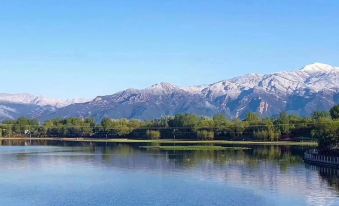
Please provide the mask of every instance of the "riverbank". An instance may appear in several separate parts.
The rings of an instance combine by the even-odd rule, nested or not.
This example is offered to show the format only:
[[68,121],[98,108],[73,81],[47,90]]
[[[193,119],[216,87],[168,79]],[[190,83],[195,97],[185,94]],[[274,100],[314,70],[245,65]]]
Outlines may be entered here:
[[39,140],[50,141],[73,142],[82,142],[105,143],[148,143],[171,144],[214,144],[229,145],[233,144],[242,145],[270,145],[291,146],[317,146],[317,142],[307,141],[303,142],[285,141],[239,141],[217,140],[202,141],[198,140],[173,140],[169,139],[153,140],[130,139],[104,139],[82,138],[51,138],[47,137],[41,138],[32,138],[14,137],[9,138],[0,138],[0,140],[18,140],[27,141],[31,140],[35,141]]

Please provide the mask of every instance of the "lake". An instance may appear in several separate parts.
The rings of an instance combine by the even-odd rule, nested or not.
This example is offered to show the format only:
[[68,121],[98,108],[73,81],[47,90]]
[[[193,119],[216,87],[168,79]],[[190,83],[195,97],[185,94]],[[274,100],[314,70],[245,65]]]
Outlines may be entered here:
[[339,205],[339,171],[334,169],[321,168],[305,164],[302,159],[303,152],[308,148],[297,146],[251,146],[247,149],[208,151],[180,151],[153,149],[148,149],[141,144],[52,143],[41,141],[30,142],[18,141],[2,141],[0,148],[0,205],[9,206],[78,206],[93,205],[97,206],[116,205],[124,205],[128,206],[141,205],[200,205],[259,206],[312,205],[316,206],[331,205]]

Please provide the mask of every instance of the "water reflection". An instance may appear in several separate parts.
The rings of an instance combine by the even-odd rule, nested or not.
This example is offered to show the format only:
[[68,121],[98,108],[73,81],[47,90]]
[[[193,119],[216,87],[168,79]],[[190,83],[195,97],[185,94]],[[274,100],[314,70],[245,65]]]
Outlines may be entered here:
[[[68,174],[79,174],[79,178],[83,176],[99,181],[96,176],[110,177],[113,170],[115,176],[130,174],[131,181],[124,182],[122,185],[130,184],[136,173],[149,174],[156,179],[159,178],[155,188],[164,183],[165,179],[172,179],[171,183],[182,180],[193,181],[188,184],[194,184],[194,189],[189,186],[184,187],[192,190],[192,195],[196,189],[199,193],[203,183],[208,188],[210,195],[222,201],[217,201],[214,205],[224,205],[226,200],[219,198],[224,198],[220,192],[223,191],[223,186],[240,189],[240,191],[248,192],[249,202],[243,200],[240,192],[239,200],[234,194],[233,205],[246,205],[252,202],[254,197],[259,198],[258,205],[339,205],[338,197],[339,187],[339,171],[305,165],[302,159],[302,155],[306,148],[291,146],[252,146],[250,150],[202,151],[171,151],[149,150],[140,148],[141,144],[109,144],[75,143],[36,141],[31,142],[15,141],[2,141],[1,145],[11,145],[11,147],[0,147],[0,169],[8,178],[16,179],[10,174],[6,174],[6,170],[20,175],[19,170],[26,171],[37,170],[43,174],[58,176],[63,173]],[[41,146],[21,147],[23,145],[39,145]],[[180,184],[176,183],[175,187],[180,191]],[[161,188],[156,188],[155,193],[159,191],[164,192]],[[149,181],[148,176],[141,176]],[[233,193],[228,188],[227,193]],[[107,186],[107,190],[114,190]],[[195,205],[187,201],[186,204]],[[90,172],[94,170],[96,175]],[[173,203],[168,205],[177,205]],[[242,200],[244,204],[240,204]]]
[[321,167],[313,165],[307,164],[306,163],[306,168],[312,170],[317,171],[322,179],[322,180],[326,181],[326,183],[330,186],[334,188],[338,191],[339,191],[339,169],[335,168]]

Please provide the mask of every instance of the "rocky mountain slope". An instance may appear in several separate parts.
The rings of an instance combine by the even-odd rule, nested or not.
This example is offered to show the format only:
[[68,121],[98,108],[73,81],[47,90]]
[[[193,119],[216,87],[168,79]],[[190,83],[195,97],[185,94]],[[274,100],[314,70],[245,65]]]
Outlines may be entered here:
[[[313,112],[322,110],[326,111],[335,104],[339,104],[339,68],[324,64],[315,63],[293,72],[282,72],[264,75],[254,74],[250,74],[222,81],[212,84],[204,86],[180,87],[167,83],[163,83],[157,84],[145,89],[130,89],[122,91],[112,95],[104,96],[100,96],[89,102],[71,104],[64,106],[60,104],[46,103],[43,101],[21,101],[30,103],[22,105],[34,105],[39,108],[28,108],[18,111],[23,116],[32,116],[44,120],[55,118],[84,117],[92,117],[99,121],[104,118],[123,118],[150,119],[182,113],[190,113],[207,116],[212,116],[216,114],[223,114],[233,118],[244,118],[248,112],[256,112],[264,116],[269,116],[276,115],[283,111],[304,116],[309,115]],[[5,106],[1,102],[1,94],[0,97],[0,108]],[[0,117],[4,115],[1,109],[0,109]]]
[[28,94],[14,94],[0,93],[0,121],[11,119],[16,119],[20,117],[34,118],[38,119],[44,115],[55,111],[60,108],[76,103],[81,102],[85,102],[85,100],[76,99],[72,100],[64,100],[50,99],[45,97],[41,97]]

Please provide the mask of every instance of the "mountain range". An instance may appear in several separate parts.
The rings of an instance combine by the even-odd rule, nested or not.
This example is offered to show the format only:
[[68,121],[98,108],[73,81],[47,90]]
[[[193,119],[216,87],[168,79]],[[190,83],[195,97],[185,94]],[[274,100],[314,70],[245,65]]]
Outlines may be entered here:
[[72,117],[85,118],[89,117],[99,121],[104,118],[153,119],[178,114],[189,113],[206,116],[212,116],[218,114],[222,114],[231,118],[244,118],[248,112],[255,112],[265,117],[276,115],[282,112],[307,116],[316,111],[326,111],[333,106],[339,103],[339,68],[330,65],[319,63],[314,63],[292,72],[280,72],[262,75],[256,74],[249,74],[221,81],[208,85],[181,87],[168,83],[160,83],[144,89],[129,89],[110,95],[97,97],[90,101],[82,100],[57,100],[26,94],[10,94],[0,93],[0,121],[21,117],[34,118],[44,121],[56,118],[68,118]]

